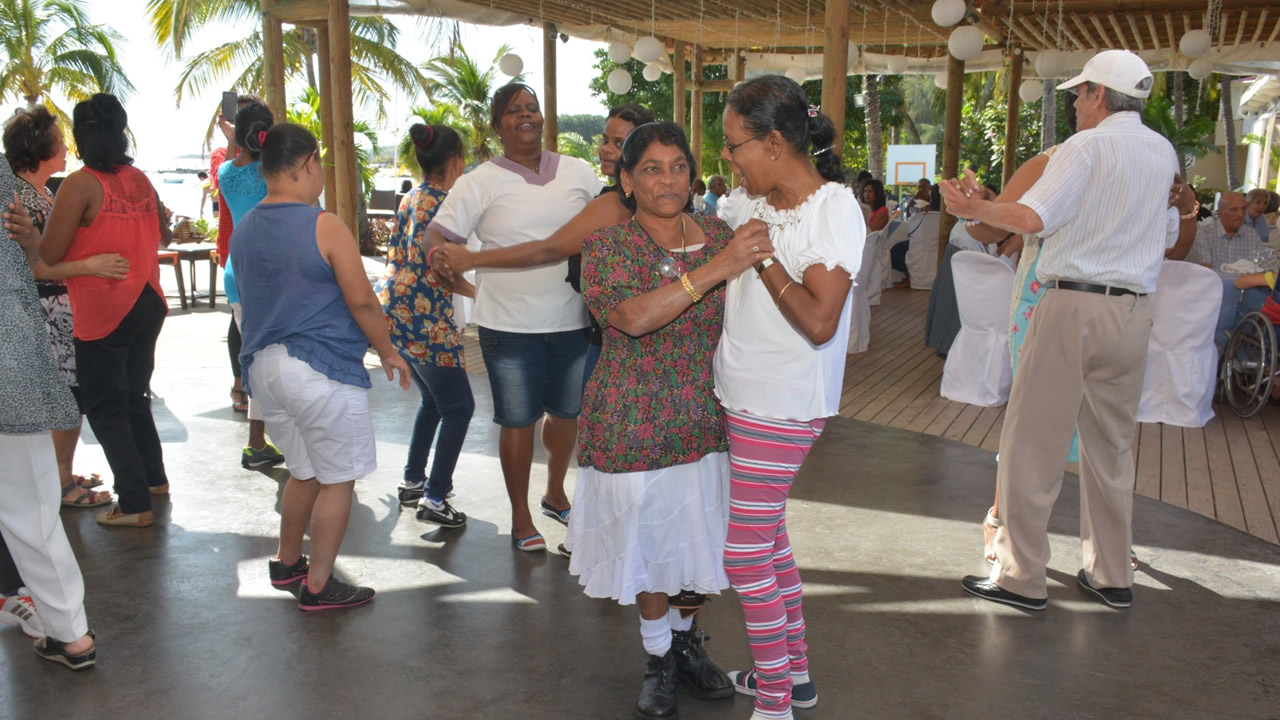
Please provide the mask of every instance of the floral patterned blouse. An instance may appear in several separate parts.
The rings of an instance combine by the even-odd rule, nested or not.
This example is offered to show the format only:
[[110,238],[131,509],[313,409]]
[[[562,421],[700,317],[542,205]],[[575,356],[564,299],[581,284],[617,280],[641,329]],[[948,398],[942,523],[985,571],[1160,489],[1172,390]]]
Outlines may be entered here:
[[426,235],[427,227],[446,196],[446,191],[426,181],[403,198],[397,214],[394,233],[389,243],[387,269],[374,288],[385,312],[392,343],[411,360],[430,365],[465,368],[465,357],[458,330],[453,319],[452,294],[442,289],[431,274],[421,244]]
[[[724,287],[719,285],[665,327],[635,339],[604,322],[614,307],[626,300],[680,281],[660,275],[657,267],[668,253],[655,244],[634,219],[590,235],[583,241],[582,294],[589,309],[604,328],[603,354],[585,389],[579,428],[579,464],[607,473],[643,472],[694,462],[708,454],[728,450],[723,412],[714,393],[712,358],[721,333],[724,307]],[[733,234],[727,225],[714,216],[695,214],[692,219],[704,230],[706,245],[685,255],[685,266],[690,271],[705,264],[728,244]]]

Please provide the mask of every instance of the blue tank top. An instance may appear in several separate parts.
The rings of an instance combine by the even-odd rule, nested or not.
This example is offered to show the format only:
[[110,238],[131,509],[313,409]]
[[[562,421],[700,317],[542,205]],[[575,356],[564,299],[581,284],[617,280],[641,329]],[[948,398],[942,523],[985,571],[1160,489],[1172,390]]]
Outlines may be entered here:
[[[255,161],[243,166],[236,166],[231,160],[220,165],[218,173],[221,200],[225,203],[232,217],[233,225],[238,224],[244,215],[261,201],[268,191],[261,169],[261,161]],[[232,264],[228,260],[224,272],[224,289],[228,303],[236,303],[240,301]]]
[[283,344],[290,354],[335,381],[368,389],[372,383],[362,361],[369,343],[348,309],[332,267],[323,259],[316,243],[316,223],[323,210],[303,203],[260,204],[237,221],[230,242],[230,264],[234,263],[242,310],[242,347],[240,357],[245,388],[249,393],[249,370],[255,352],[273,344]]

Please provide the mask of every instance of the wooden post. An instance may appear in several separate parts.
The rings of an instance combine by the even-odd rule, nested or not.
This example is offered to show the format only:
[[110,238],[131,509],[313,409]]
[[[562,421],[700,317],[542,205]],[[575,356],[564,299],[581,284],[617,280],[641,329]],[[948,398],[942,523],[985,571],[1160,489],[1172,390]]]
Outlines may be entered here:
[[277,122],[283,121],[287,116],[287,102],[285,94],[282,22],[270,12],[271,6],[275,4],[275,0],[262,0],[263,81],[265,92],[265,100]]
[[[1272,138],[1274,134],[1276,122],[1276,113],[1273,112],[1267,122],[1261,159],[1262,163],[1261,173],[1258,187],[1266,189],[1270,170],[1270,160],[1272,145]],[[1278,168],[1277,175],[1280,176],[1280,168]],[[1264,242],[1268,239],[1264,238]]]
[[[744,81],[745,77],[746,60],[739,51],[735,50],[729,61],[729,66],[732,73],[732,77],[734,86]],[[728,186],[731,190],[740,186],[740,179],[736,174],[731,171]]]
[[[944,133],[943,164],[943,179],[950,179],[958,177],[959,171],[960,129],[963,102],[964,62],[948,54],[948,68]],[[940,265],[945,252],[951,230],[956,220],[947,210],[944,202],[939,225],[938,261]]]
[[692,84],[689,135],[691,148],[695,155],[695,160],[699,166],[698,170],[700,177],[703,173],[702,161],[703,149],[702,131],[703,123],[703,62],[701,46],[693,45],[691,64]]
[[[835,132],[832,151],[839,155],[843,153],[844,142],[848,62],[849,20],[849,2],[827,2],[825,15],[826,35],[823,60],[822,97],[822,111],[833,121]],[[822,148],[813,148],[816,152]]]
[[330,0],[328,18],[330,59],[332,63],[330,88],[332,93],[333,127],[333,159],[335,170],[335,194],[337,213],[355,236],[357,232],[358,188],[354,147],[354,126],[352,98],[349,0]]
[[685,52],[686,46],[684,42],[678,40],[674,42],[673,61],[673,82],[674,104],[672,121],[683,128],[686,124],[686,101]]
[[321,139],[325,177],[325,210],[336,214],[337,204],[336,178],[334,160],[334,111],[332,77],[329,29],[327,21],[320,23],[317,29],[317,46],[319,65],[318,71],[320,88],[319,97],[319,114],[322,135]]
[[543,32],[544,55],[543,60],[544,80],[543,105],[544,131],[543,146],[545,150],[556,151],[558,147],[558,131],[556,65],[556,43],[558,36],[558,32],[554,24],[545,21],[542,26]]
[[1007,110],[1004,145],[1002,189],[1009,181],[1017,165],[1017,149],[1019,137],[1019,117],[1021,100],[1019,91],[1022,80],[1024,56],[1020,45],[1015,44],[1011,47],[1009,60]]

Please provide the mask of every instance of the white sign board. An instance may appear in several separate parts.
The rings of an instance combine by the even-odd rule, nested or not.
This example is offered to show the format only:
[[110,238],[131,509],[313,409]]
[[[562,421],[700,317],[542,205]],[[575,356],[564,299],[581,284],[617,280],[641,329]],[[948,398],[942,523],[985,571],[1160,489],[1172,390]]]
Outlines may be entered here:
[[885,185],[914,185],[923,177],[932,183],[936,173],[936,165],[937,149],[935,144],[923,144],[919,145],[888,145]]

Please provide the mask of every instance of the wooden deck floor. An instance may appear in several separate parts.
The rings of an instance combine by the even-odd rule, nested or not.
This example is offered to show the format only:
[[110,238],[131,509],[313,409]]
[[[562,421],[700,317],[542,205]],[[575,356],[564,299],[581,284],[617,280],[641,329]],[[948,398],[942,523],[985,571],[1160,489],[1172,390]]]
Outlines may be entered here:
[[[1136,445],[1136,492],[1215,519],[1273,543],[1280,543],[1280,406],[1274,402],[1255,418],[1242,421],[1227,408],[1215,407],[1215,417],[1203,428],[1193,429],[1142,423]],[[1004,416],[1004,407],[984,408],[946,400],[938,394],[944,361],[923,343],[928,293],[908,290],[885,290],[881,305],[872,309],[872,339],[867,352],[848,357],[841,411],[842,416],[943,437],[996,452]]]

